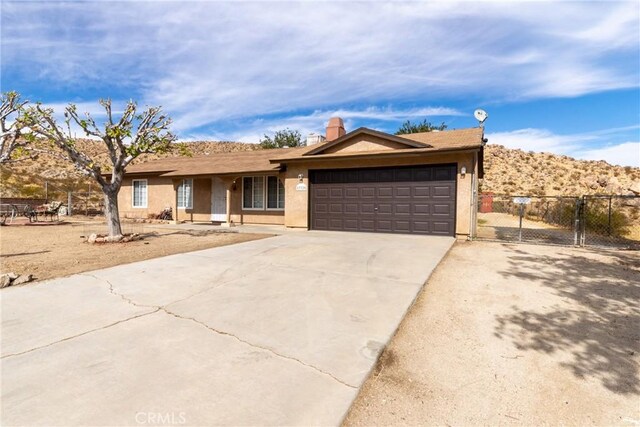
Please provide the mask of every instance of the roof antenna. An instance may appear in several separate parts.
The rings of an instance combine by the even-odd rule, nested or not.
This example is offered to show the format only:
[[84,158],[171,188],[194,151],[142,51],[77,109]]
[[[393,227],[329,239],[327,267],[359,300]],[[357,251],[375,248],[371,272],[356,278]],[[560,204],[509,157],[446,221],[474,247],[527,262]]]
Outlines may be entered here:
[[484,127],[483,125],[486,120],[488,117],[488,113],[485,111],[481,109],[476,109],[474,112],[474,117],[479,121],[479,125],[480,127]]

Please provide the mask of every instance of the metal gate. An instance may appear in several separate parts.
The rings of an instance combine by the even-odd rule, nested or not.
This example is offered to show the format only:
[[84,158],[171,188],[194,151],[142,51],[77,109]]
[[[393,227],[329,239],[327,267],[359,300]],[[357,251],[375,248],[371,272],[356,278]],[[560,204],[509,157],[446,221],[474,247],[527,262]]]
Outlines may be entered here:
[[515,196],[484,194],[479,196],[476,227],[473,238],[477,239],[548,244],[588,246],[640,249],[640,196],[625,196],[607,195],[572,197],[550,196]]

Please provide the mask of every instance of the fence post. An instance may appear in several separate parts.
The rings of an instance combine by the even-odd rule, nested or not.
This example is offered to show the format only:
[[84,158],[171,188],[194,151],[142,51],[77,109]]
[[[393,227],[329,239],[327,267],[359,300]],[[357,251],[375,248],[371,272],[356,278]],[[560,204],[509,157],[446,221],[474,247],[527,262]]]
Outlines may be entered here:
[[521,243],[522,239],[522,225],[524,213],[524,203],[521,203],[519,209],[519,240]]
[[611,232],[612,214],[612,195],[609,196],[608,213],[608,235],[611,236]]
[[586,218],[588,206],[588,200],[587,196],[583,196],[581,201],[580,220],[580,246],[584,247],[586,240],[586,224],[587,220]]
[[581,201],[580,198],[577,198],[575,204],[574,225],[574,245],[578,246],[579,238],[580,216],[581,205]]
[[73,213],[72,208],[72,193],[70,192],[68,192],[68,203],[67,214],[68,216],[72,216]]

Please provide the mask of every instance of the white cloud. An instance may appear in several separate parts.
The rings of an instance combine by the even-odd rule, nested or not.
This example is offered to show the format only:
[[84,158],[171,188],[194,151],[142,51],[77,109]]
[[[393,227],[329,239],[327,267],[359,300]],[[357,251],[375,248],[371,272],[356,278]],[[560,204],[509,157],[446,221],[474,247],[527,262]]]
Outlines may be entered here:
[[[89,87],[142,99],[144,103],[161,104],[174,119],[177,131],[197,131],[199,127],[215,125],[224,128],[229,120],[249,120],[267,115],[296,115],[299,111],[343,109],[347,113],[364,105],[415,105],[428,97],[470,97],[493,100],[569,96],[638,86],[637,61],[640,5],[636,2],[529,2],[513,4],[502,2],[406,2],[266,2],[131,2],[121,8],[110,2],[2,2],[2,67],[15,75],[37,76],[39,81],[51,81],[73,93],[79,81]],[[384,120],[385,110],[371,111],[368,116],[354,117]]]
[[541,129],[528,128],[511,131],[491,133],[486,135],[490,143],[527,151],[544,152],[550,152],[558,154],[567,154],[581,145],[579,144],[596,138],[594,136],[581,134],[575,135],[558,135],[546,129]]
[[534,129],[530,128],[504,132],[488,133],[486,136],[490,144],[496,144],[511,148],[537,152],[546,152],[570,156],[578,159],[589,160],[603,160],[611,164],[626,166],[640,167],[640,142],[630,142],[614,143],[610,142],[615,136],[631,130],[637,130],[640,126],[635,125],[621,128],[604,129],[586,133],[559,135],[545,129]]
[[264,134],[271,134],[276,131],[288,128],[298,130],[304,136],[310,133],[324,134],[326,125],[330,117],[340,117],[344,120],[346,131],[351,131],[365,123],[367,127],[372,127],[371,122],[400,122],[406,120],[420,120],[426,117],[434,118],[439,117],[450,117],[463,116],[463,113],[455,109],[444,107],[432,107],[401,109],[371,107],[360,110],[354,109],[317,110],[305,115],[294,115],[285,117],[261,118],[249,121],[242,121],[241,129],[218,133],[208,134],[200,132],[192,133],[186,132],[181,135],[182,140],[226,140],[244,142],[257,143]]
[[623,166],[627,166],[640,167],[640,142],[636,141],[637,142],[627,142],[615,145],[606,146],[594,149],[585,150],[577,153],[576,157],[587,160],[603,160],[611,164]]

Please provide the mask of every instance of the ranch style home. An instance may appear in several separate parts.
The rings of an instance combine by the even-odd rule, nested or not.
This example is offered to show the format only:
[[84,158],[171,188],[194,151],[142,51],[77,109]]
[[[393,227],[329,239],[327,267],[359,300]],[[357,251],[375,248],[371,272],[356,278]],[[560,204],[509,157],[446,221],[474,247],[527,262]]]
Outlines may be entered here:
[[483,175],[483,147],[486,142],[482,127],[409,134],[397,136],[362,127],[346,134],[341,118],[331,118],[324,136],[310,134],[304,147],[215,154],[208,156],[163,159],[129,166],[119,196],[120,214],[125,217],[146,218],[172,206],[175,221],[212,222],[231,226],[237,224],[277,224],[301,229],[442,235],[468,238],[474,225],[478,180]]

